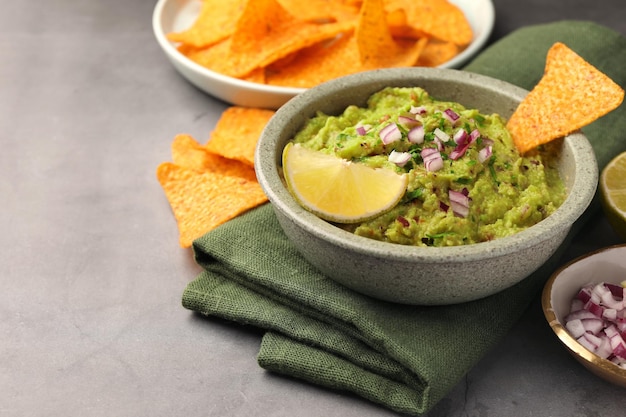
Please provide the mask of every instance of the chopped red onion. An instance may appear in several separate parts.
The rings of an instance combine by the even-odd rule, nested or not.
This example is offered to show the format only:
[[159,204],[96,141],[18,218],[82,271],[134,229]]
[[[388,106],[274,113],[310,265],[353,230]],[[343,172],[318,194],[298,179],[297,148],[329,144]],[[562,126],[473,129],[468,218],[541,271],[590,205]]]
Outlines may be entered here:
[[444,150],[445,148],[443,141],[438,137],[436,135],[433,139],[433,141],[437,147],[437,148],[440,152]]
[[410,161],[412,157],[410,153],[406,152],[397,152],[396,150],[392,150],[388,157],[388,161],[395,163],[397,166],[402,167],[409,161]]
[[459,191],[449,190],[448,194],[450,199],[450,204],[455,215],[465,218],[469,213],[469,206],[470,200],[468,196],[464,193]]
[[626,287],[623,287],[619,285],[607,283],[605,283],[605,287],[609,290],[610,290],[612,294],[616,297],[621,297],[622,299],[626,298]]
[[[455,160],[463,156],[471,144],[475,141],[477,136],[474,134],[467,134],[463,129],[459,129],[454,136],[455,141],[457,145],[454,150],[450,154],[450,159]],[[477,132],[476,130],[471,133]]]
[[410,111],[410,113],[419,115],[423,115],[427,113],[427,110],[425,106],[412,106],[409,111]]
[[431,148],[424,148],[421,152],[421,156],[424,162],[424,165],[427,171],[433,172],[443,168],[443,160],[440,153],[437,149]]
[[462,156],[465,152],[467,150],[467,146],[459,146],[452,151],[451,151],[449,155],[450,159],[455,160],[456,160]]
[[459,115],[451,109],[449,108],[442,113],[443,117],[452,123],[452,125],[455,125],[459,118]]
[[591,298],[591,286],[586,286],[582,288],[581,288],[578,293],[576,297],[576,299],[580,299],[583,303],[587,303]]
[[382,139],[383,144],[387,145],[401,139],[402,134],[398,126],[394,123],[390,123],[384,127],[379,133],[380,138]]
[[582,320],[578,319],[574,319],[567,322],[566,321],[565,327],[573,338],[577,339],[579,338],[585,333],[585,329],[582,323]]
[[404,227],[408,227],[410,226],[410,222],[404,217],[402,216],[398,216],[396,220]]
[[408,138],[409,142],[416,144],[420,144],[424,142],[424,139],[425,133],[423,125],[418,125],[420,126],[413,127],[408,133]]
[[435,129],[433,132],[436,138],[440,139],[441,141],[446,142],[450,140],[450,136],[439,128],[435,128]]
[[572,310],[565,318],[566,322],[574,320],[580,320],[592,318],[597,318],[597,316],[593,313],[588,310],[584,309],[584,307],[581,308],[583,309],[577,310]]
[[453,137],[453,141],[454,140],[456,144],[464,144],[468,142],[470,138],[470,137],[464,129],[459,129],[454,133]]
[[415,126],[420,122],[413,117],[412,117],[405,115],[400,115],[398,118],[398,122],[409,127]]
[[608,360],[625,369],[626,368],[626,287],[607,283],[591,284],[582,287],[571,302],[571,311],[564,319],[566,329],[581,345],[597,355]]
[[492,155],[493,151],[492,150],[492,146],[490,145],[479,150],[478,155],[478,160],[482,163],[489,159]]

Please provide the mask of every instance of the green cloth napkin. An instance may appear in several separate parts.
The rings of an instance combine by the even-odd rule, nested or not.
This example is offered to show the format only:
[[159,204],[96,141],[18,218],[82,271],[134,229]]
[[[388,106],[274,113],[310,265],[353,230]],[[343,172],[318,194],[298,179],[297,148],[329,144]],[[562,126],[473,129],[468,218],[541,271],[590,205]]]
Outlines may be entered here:
[[[459,305],[429,307],[401,305],[375,300],[347,289],[326,278],[303,259],[282,232],[268,203],[227,223],[193,242],[196,260],[205,270],[184,290],[183,304],[186,309],[265,329],[257,361],[264,369],[298,378],[333,389],[351,392],[401,413],[419,415],[426,413],[456,385],[459,381],[510,329],[537,295],[547,277],[555,268],[566,245],[541,269],[514,287],[484,299]],[[619,85],[626,86],[626,38],[608,29],[589,22],[567,21],[521,29],[494,44],[467,66],[464,70],[490,75],[530,89],[542,75],[547,50],[555,41],[562,41],[614,79]],[[622,107],[584,129],[592,142],[601,168],[618,152],[626,149],[626,108]]]

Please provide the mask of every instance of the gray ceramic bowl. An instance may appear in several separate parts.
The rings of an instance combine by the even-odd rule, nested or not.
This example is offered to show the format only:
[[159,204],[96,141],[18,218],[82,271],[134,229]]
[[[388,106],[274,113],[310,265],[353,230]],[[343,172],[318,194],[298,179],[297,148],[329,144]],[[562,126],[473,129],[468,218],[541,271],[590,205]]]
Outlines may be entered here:
[[458,303],[477,299],[496,293],[517,283],[542,265],[555,251],[565,238],[571,226],[590,204],[597,186],[598,170],[593,150],[583,134],[577,133],[564,138],[559,163],[559,170],[569,192],[566,200],[558,210],[539,224],[512,236],[478,244],[443,248],[406,246],[378,241],[354,235],[324,221],[302,208],[292,197],[284,185],[280,175],[282,148],[317,110],[330,114],[340,114],[349,104],[363,105],[371,94],[387,86],[420,86],[438,99],[455,101],[485,113],[498,113],[506,118],[510,116],[527,91],[498,80],[458,70],[419,68],[377,70],[344,77],[322,84],[295,97],[279,109],[264,130],[257,146],[255,158],[257,177],[272,205],[283,230],[306,259],[329,277],[354,290],[382,300],[407,304],[438,305]]

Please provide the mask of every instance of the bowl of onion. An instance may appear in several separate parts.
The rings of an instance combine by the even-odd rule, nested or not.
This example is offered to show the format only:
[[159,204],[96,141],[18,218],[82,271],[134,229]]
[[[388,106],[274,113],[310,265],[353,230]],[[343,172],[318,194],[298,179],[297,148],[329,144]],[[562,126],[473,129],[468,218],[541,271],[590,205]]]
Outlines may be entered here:
[[[475,300],[497,293],[523,280],[545,263],[563,242],[573,224],[584,212],[592,200],[597,186],[598,170],[593,149],[584,134],[576,132],[556,141],[556,165],[567,192],[565,200],[553,213],[533,226],[512,235],[478,243],[442,247],[405,245],[367,238],[347,231],[303,208],[290,192],[283,176],[283,150],[308,120],[319,112],[331,115],[341,114],[348,106],[363,106],[372,94],[386,87],[420,87],[438,99],[460,103],[467,108],[477,109],[484,114],[496,113],[505,118],[509,118],[529,91],[494,78],[458,70],[415,67],[376,70],[339,78],[310,89],[293,98],[279,109],[266,126],[257,144],[255,156],[255,168],[258,180],[269,199],[282,229],[303,257],[328,277],[353,290],[380,300],[413,305],[449,305]],[[495,193],[491,198],[495,200],[499,198]]]
[[600,249],[580,257],[568,263],[556,271],[547,281],[542,294],[542,307],[548,323],[561,342],[573,356],[589,370],[596,375],[619,386],[626,387],[626,245],[617,245]]

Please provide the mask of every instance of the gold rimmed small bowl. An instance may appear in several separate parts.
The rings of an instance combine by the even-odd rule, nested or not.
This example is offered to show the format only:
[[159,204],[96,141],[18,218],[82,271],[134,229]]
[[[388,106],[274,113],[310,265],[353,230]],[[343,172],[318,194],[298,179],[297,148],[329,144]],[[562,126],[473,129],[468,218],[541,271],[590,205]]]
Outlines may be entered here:
[[614,384],[626,388],[626,370],[592,352],[578,342],[565,328],[565,318],[570,311],[572,300],[584,285],[603,282],[618,284],[626,279],[626,244],[603,248],[575,259],[554,272],[545,285],[542,295],[542,308],[548,323],[560,341],[575,358],[592,373]]

